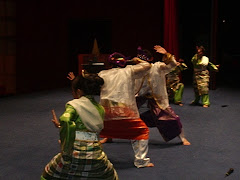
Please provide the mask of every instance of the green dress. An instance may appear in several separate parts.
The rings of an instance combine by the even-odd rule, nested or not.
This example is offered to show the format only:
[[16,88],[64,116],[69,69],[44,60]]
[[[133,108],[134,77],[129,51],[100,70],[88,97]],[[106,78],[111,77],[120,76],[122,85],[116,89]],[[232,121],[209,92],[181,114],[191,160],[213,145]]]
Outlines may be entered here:
[[180,82],[180,75],[181,71],[186,70],[188,68],[186,64],[185,63],[181,63],[181,64],[174,68],[170,73],[166,75],[167,91],[168,92],[169,100],[170,102],[174,102],[176,104],[180,104],[182,101],[182,97],[184,89],[184,84]]
[[[96,102],[93,97],[87,96],[89,97],[81,97],[79,100],[85,99],[80,105],[75,103],[75,104],[70,101],[66,105],[66,109],[60,118],[60,129],[61,151],[46,165],[41,177],[41,180],[56,179],[70,179],[72,180],[87,179],[118,180],[118,176],[112,164],[108,159],[102,148],[101,144],[99,141],[99,133],[103,127],[103,123],[104,111],[103,107]],[[94,132],[92,128],[90,131],[87,127],[91,127],[96,128],[98,132]],[[87,104],[87,103],[91,105],[91,109]],[[95,123],[95,119],[98,119],[97,123]],[[86,121],[86,124],[82,123]],[[88,118],[84,121],[82,120]],[[90,122],[90,125],[87,123]]]
[[218,72],[218,70],[217,66],[210,62],[209,63],[209,59],[205,56],[202,56],[202,58],[198,58],[197,54],[196,54],[192,57],[191,61],[193,65],[194,70],[193,75],[193,86],[194,88],[195,98],[193,102],[194,104],[198,104],[200,100],[202,100],[202,104],[205,105],[210,105],[209,96],[209,78],[210,78],[209,74],[209,70]]

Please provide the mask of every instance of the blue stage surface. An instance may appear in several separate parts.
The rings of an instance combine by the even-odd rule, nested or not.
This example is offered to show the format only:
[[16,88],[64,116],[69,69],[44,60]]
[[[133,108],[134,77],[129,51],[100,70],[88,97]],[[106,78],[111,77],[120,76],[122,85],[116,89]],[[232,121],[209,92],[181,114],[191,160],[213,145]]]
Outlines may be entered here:
[[[149,151],[148,155],[156,166],[149,168],[135,168],[133,164],[134,154],[129,140],[114,139],[112,143],[107,143],[103,145],[104,150],[117,171],[120,179],[121,180],[216,180],[224,179],[227,172],[231,167],[235,171],[226,178],[229,180],[236,180],[240,179],[240,120],[240,88],[234,88],[220,87],[215,90],[210,90],[210,99],[211,105],[208,109],[200,106],[191,106],[189,105],[193,98],[194,94],[191,86],[186,86],[184,92],[183,99],[184,107],[171,104],[171,106],[180,117],[187,138],[191,143],[190,147],[181,145],[180,140],[176,138],[166,144],[156,128],[150,128]],[[1,155],[0,168],[0,179],[9,180],[39,180],[44,167],[54,155],[60,151],[58,140],[59,136],[58,131],[51,122],[51,110],[54,108],[58,118],[64,110],[65,103],[72,99],[70,88],[63,88],[49,91],[45,91],[28,94],[4,97],[0,97],[0,151]],[[141,112],[147,109],[145,105]]]

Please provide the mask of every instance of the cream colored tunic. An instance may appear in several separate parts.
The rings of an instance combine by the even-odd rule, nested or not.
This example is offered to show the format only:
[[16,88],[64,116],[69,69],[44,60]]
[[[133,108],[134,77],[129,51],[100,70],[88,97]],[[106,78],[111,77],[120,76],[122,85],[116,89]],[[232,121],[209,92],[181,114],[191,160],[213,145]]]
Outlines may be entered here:
[[172,69],[176,67],[176,61],[174,57],[175,56],[171,56],[169,60],[170,60],[168,64],[166,64],[163,62],[157,62],[153,63],[148,75],[143,78],[140,80],[136,80],[136,87],[135,92],[138,92],[137,95],[138,96],[150,95],[153,96],[157,103],[160,107],[162,109],[166,109],[169,105],[168,95],[166,87],[166,74],[168,74]]
[[[108,106],[110,107],[116,103],[119,105],[122,104],[122,106],[126,106],[135,112],[136,113],[131,113],[137,116],[135,117],[125,117],[131,119],[139,118],[138,108],[137,107],[135,97],[134,89],[135,85],[135,81],[136,79],[140,79],[147,74],[151,66],[148,62],[142,61],[142,62],[136,65],[129,65],[124,68],[113,68],[108,70],[104,70],[99,73],[99,76],[103,78],[104,80],[104,84],[101,90],[100,99],[100,104],[104,106]],[[121,118],[123,117],[114,117],[116,119]]]

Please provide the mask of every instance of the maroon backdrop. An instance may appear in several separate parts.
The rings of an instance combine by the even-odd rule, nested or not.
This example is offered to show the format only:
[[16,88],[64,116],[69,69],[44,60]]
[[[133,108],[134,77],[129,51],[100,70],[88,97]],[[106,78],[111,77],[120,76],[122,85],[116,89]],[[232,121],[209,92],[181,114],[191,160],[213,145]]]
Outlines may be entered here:
[[[122,0],[117,4],[113,1],[108,0],[104,1],[88,1],[66,0],[62,1],[54,0],[49,1],[45,0],[39,1],[35,0],[29,1],[23,0],[17,4],[18,9],[17,14],[17,66],[17,93],[51,89],[69,85],[69,81],[65,78],[72,66],[78,67],[77,59],[71,59],[72,55],[70,50],[69,33],[69,21],[75,19],[86,20],[106,20],[112,22],[111,37],[111,47],[107,47],[112,51],[107,53],[118,51],[126,55],[133,56],[136,54],[136,50],[139,45],[147,49],[152,49],[155,44],[164,45],[169,52],[178,55],[176,28],[175,24],[176,10],[175,1],[160,0],[158,1],[146,0],[135,2],[137,1]],[[93,46],[89,46],[89,51],[91,52]],[[88,54],[90,52],[81,52]]]
[[163,40],[165,49],[169,52],[175,55],[176,59],[180,58],[179,57],[179,51],[178,32],[178,21],[177,16],[178,18],[177,11],[177,1],[175,0],[164,0],[164,29]]

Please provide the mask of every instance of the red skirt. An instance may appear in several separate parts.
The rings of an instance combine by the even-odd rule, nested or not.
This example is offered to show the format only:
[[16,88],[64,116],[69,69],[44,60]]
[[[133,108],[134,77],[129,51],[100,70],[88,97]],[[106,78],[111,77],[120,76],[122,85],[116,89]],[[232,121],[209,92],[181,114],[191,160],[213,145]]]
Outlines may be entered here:
[[105,138],[126,139],[132,139],[136,140],[149,139],[149,130],[147,126],[143,120],[139,118],[135,118],[131,119],[131,117],[137,117],[131,109],[126,107],[118,107],[112,108],[104,107],[105,109],[105,116],[104,127],[100,134],[100,137]]

